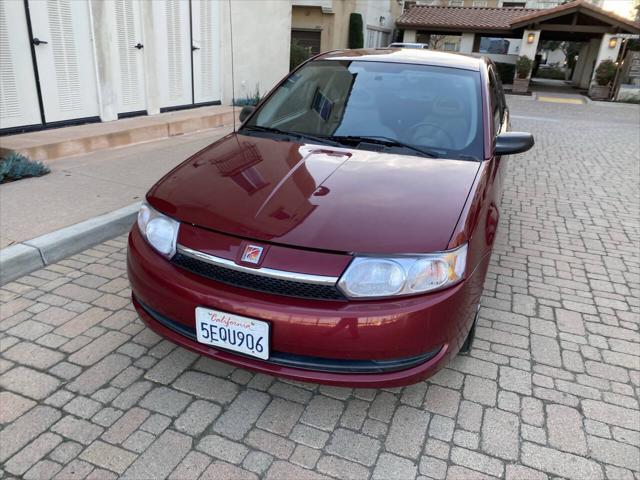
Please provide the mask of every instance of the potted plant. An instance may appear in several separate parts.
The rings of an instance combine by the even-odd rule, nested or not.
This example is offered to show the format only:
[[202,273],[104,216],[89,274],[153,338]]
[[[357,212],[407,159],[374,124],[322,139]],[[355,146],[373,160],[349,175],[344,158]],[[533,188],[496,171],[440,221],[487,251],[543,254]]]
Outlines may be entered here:
[[595,74],[595,83],[591,85],[589,92],[590,97],[597,100],[607,100],[610,94],[611,84],[615,76],[617,66],[612,60],[608,59],[601,62],[596,69]]
[[516,62],[515,69],[516,73],[513,84],[513,92],[518,93],[524,94],[528,92],[528,88],[530,79],[529,76],[531,72],[533,66],[533,62],[530,58],[525,55],[519,56]]

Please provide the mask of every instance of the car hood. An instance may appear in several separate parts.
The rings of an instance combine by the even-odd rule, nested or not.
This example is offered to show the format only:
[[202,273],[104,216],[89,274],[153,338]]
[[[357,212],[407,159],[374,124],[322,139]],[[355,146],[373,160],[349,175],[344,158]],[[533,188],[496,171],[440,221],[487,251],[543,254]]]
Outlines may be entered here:
[[479,168],[480,162],[429,158],[307,144],[239,134],[231,134],[199,152],[169,173],[149,191],[148,201],[157,209],[183,222],[218,231],[255,240],[330,251],[372,253],[420,253],[445,250]]

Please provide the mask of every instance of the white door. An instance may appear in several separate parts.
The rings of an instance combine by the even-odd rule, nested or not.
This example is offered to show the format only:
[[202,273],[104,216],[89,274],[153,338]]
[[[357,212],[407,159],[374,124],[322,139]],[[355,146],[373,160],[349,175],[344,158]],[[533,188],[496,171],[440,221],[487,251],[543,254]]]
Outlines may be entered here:
[[167,108],[192,104],[191,63],[191,58],[189,2],[181,0],[166,0],[161,2],[153,2],[154,26],[155,33],[154,46],[158,55],[157,65],[158,71],[160,101],[160,108]]
[[13,0],[0,0],[0,129],[37,124],[41,124],[41,119],[35,77],[30,48],[30,39],[28,33],[25,8],[23,1]]
[[45,119],[46,123],[98,116],[99,110],[97,91],[97,82],[90,22],[89,2],[69,0],[28,0],[40,85],[43,101]]
[[220,2],[214,2],[207,0],[192,0],[192,51],[194,94],[194,102],[199,103],[217,101],[221,100],[220,69]]
[[117,71],[118,85],[118,113],[137,112],[146,110],[146,100],[144,70],[144,42],[142,29],[141,6],[139,0],[115,0],[116,31],[117,63],[114,67]]

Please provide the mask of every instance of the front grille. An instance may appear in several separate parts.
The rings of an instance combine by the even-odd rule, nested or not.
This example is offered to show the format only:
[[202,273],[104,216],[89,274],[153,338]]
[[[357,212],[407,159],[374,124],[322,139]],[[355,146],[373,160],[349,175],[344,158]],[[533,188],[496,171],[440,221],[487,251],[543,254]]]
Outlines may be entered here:
[[335,285],[322,285],[272,278],[239,271],[211,264],[203,261],[177,252],[172,259],[172,263],[191,272],[228,285],[261,292],[293,297],[310,299],[346,301],[346,297],[339,291]]
[[[383,360],[356,360],[336,359],[293,354],[282,352],[272,351],[269,358],[266,362],[287,367],[333,373],[370,374],[375,373],[386,373],[404,370],[420,365],[434,358],[440,352],[441,347],[417,356]],[[135,296],[135,300],[149,316],[162,325],[197,343],[197,337],[195,328],[182,324],[167,317],[152,309],[143,303]],[[215,347],[221,350],[245,357],[244,354]],[[255,357],[246,357],[253,359]]]

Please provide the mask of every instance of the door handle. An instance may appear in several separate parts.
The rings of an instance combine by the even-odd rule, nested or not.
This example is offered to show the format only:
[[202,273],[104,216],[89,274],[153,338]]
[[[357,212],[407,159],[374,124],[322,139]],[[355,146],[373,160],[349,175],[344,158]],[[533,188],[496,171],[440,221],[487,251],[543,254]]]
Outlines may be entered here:
[[48,42],[46,41],[41,40],[36,37],[32,39],[32,41],[33,45],[37,46],[41,44],[48,44]]
[[139,50],[144,48],[144,45],[139,42],[140,43],[138,43],[133,47]]
[[197,47],[192,45],[191,49],[192,51],[199,50],[200,50],[200,47]]

